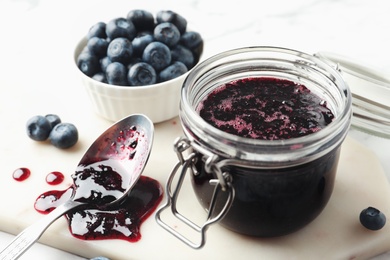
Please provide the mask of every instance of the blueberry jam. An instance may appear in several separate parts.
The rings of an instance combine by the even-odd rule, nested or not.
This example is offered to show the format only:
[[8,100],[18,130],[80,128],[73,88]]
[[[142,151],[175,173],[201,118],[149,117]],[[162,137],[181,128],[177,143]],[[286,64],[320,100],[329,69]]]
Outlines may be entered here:
[[56,171],[54,171],[47,174],[46,178],[46,182],[50,185],[57,185],[62,183],[64,179],[64,175],[60,172]]
[[[318,216],[328,202],[333,189],[340,151],[340,145],[307,162],[300,162],[281,167],[275,162],[272,166],[262,165],[252,167],[236,164],[223,166],[221,170],[231,175],[231,183],[235,190],[235,197],[233,203],[225,217],[220,221],[221,225],[239,233],[253,236],[270,237],[285,235],[295,231],[306,225]],[[207,123],[225,132],[246,138],[267,141],[270,145],[275,142],[295,138],[303,138],[307,135],[316,133],[331,123],[335,117],[331,110],[327,106],[326,102],[303,85],[288,80],[273,78],[254,78],[236,80],[218,87],[202,101],[196,110]],[[211,201],[214,186],[210,184],[210,180],[217,177],[206,171],[204,154],[199,153],[199,158],[196,162],[197,175],[192,174],[192,182],[197,198],[204,208],[208,209]],[[221,192],[213,212],[220,212],[227,198],[227,192]],[[259,153],[259,158],[268,156]],[[226,159],[221,154],[219,160]],[[259,145],[258,149],[262,151],[263,147]]]
[[[90,148],[81,160],[72,177],[74,184],[65,190],[56,190],[45,192],[37,198],[34,206],[37,211],[43,213],[48,213],[68,200],[72,200],[85,203],[85,204],[65,214],[72,235],[78,238],[87,240],[116,239],[122,239],[134,242],[139,240],[141,236],[139,231],[141,223],[152,213],[162,199],[162,188],[157,181],[147,177],[140,176],[149,154],[150,141],[145,133],[140,130],[134,125],[125,129],[116,129],[115,135],[110,133],[102,135],[97,143]],[[130,193],[126,195],[127,188],[131,188]]]
[[234,81],[224,85],[213,91],[202,103],[198,109],[200,116],[211,125],[225,132],[248,138],[272,140],[294,138],[306,135],[318,131],[333,121],[334,115],[326,106],[326,102],[313,93],[303,85],[287,80],[271,78],[246,78]]
[[15,169],[15,170],[12,175],[13,179],[17,181],[23,181],[27,179],[30,176],[31,172],[28,168],[22,167],[21,168]]
[[[140,230],[140,226],[156,208],[162,199],[162,188],[158,181],[142,175],[128,196],[122,200],[117,204],[113,204],[102,209],[96,209],[80,208],[70,212],[65,215],[71,233],[74,237],[85,240],[121,239],[131,242],[137,242],[141,237]],[[44,193],[38,197],[35,204],[35,208],[38,212],[46,214],[52,211],[56,207],[70,198],[72,194],[72,186],[68,189],[59,191],[49,191]]]

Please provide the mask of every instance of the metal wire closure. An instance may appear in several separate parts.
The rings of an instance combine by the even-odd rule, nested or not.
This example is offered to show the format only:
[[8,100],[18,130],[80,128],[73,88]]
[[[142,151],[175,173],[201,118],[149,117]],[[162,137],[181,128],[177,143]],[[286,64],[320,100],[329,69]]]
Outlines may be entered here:
[[[206,241],[206,232],[209,226],[217,222],[223,218],[229,210],[235,195],[235,191],[231,182],[232,180],[230,174],[221,170],[220,165],[224,164],[217,164],[218,156],[211,154],[183,137],[180,137],[175,141],[174,148],[179,160],[172,170],[167,181],[165,192],[167,198],[165,204],[156,211],[156,219],[157,223],[170,233],[192,248],[199,249],[203,247]],[[203,154],[209,154],[206,159],[205,168],[208,173],[216,175],[217,178],[210,181],[210,184],[215,186],[208,211],[207,218],[203,225],[199,226],[179,212],[177,208],[177,201],[186,173],[189,172],[196,175],[198,171],[195,169],[195,165],[198,155],[192,150],[203,151]],[[161,212],[170,207],[172,212],[175,217],[191,228],[196,232],[200,233],[200,242],[194,242],[180,233],[161,219]],[[215,206],[219,196],[217,195],[221,192],[228,192],[228,196],[224,205],[224,206],[219,213],[214,213]],[[176,174],[181,167],[181,171],[176,186],[172,190],[172,184]],[[184,157],[187,150],[191,151],[188,156]]]

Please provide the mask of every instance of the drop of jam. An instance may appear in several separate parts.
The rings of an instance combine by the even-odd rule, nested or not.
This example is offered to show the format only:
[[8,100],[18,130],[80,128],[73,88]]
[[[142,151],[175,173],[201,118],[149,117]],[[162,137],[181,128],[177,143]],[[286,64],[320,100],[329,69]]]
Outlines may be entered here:
[[[122,200],[117,204],[113,204],[105,208],[99,209],[78,208],[69,212],[65,215],[71,234],[75,237],[84,240],[121,239],[131,242],[136,242],[141,238],[140,227],[144,220],[148,218],[156,208],[162,199],[163,190],[159,182],[149,177],[141,176],[127,197]],[[51,212],[56,207],[70,198],[72,194],[72,186],[66,190],[58,191],[49,191],[44,193],[37,198],[34,206],[37,211],[44,214]]]
[[64,178],[64,175],[62,173],[57,171],[54,171],[47,174],[46,178],[46,182],[50,185],[57,185],[63,182]]
[[31,172],[28,168],[21,167],[21,168],[16,169],[13,173],[13,178],[17,181],[23,181],[25,180],[30,176]]
[[253,78],[246,78],[233,81],[221,86],[213,91],[202,101],[197,110],[202,118],[211,125],[225,132],[248,138],[269,140],[286,139],[294,138],[304,136],[319,131],[333,121],[334,116],[330,109],[326,108],[326,102],[316,95],[303,85],[287,80],[272,78],[255,77]]

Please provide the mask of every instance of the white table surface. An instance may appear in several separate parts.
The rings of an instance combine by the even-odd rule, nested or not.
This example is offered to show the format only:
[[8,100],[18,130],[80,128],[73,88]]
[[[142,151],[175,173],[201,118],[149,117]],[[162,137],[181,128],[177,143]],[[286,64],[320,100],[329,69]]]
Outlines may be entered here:
[[[253,45],[268,45],[286,47],[310,53],[321,51],[328,51],[348,56],[382,72],[390,75],[390,21],[388,0],[342,0],[336,1],[302,0],[290,1],[286,0],[260,1],[241,0],[237,1],[186,0],[176,1],[171,0],[159,1],[145,0],[141,1],[131,0],[126,1],[76,0],[59,1],[49,0],[0,0],[0,60],[1,68],[0,73],[1,99],[15,98],[19,91],[40,93],[42,99],[35,102],[47,104],[48,113],[61,113],[67,107],[53,107],[61,97],[59,90],[52,91],[58,85],[63,88],[68,84],[79,84],[73,71],[67,71],[64,64],[71,61],[73,48],[78,39],[85,34],[92,24],[101,20],[106,21],[116,16],[124,16],[129,9],[138,8],[150,10],[155,13],[159,10],[168,9],[176,11],[186,17],[191,28],[201,32],[206,44],[203,58],[231,48]],[[386,175],[390,181],[390,140],[379,138],[351,129],[350,135],[374,151],[383,165]],[[35,257],[41,259],[83,259],[41,244],[36,244],[20,259],[28,259]],[[15,113],[15,116],[29,112],[33,115],[41,113],[32,107],[26,107],[16,99],[12,107],[0,105],[1,113]],[[0,244],[4,245],[13,238],[10,234],[0,233]],[[77,106],[88,111],[87,102],[83,104],[66,104],[73,109]],[[390,259],[390,252],[374,258],[374,259]],[[18,127],[10,122],[3,122],[1,127]],[[97,117],[90,110],[90,121]]]

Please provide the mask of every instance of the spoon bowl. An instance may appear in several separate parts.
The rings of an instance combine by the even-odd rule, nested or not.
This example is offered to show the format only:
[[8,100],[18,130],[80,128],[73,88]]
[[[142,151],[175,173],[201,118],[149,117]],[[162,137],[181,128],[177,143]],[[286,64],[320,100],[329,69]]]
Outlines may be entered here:
[[133,114],[117,122],[110,127],[98,137],[85,153],[78,165],[75,172],[72,176],[74,184],[68,189],[71,194],[70,199],[63,203],[43,218],[26,228],[6,247],[0,253],[0,260],[6,260],[17,259],[36,241],[51,224],[61,216],[73,209],[82,206],[103,208],[117,202],[126,197],[138,180],[144,169],[149,157],[153,142],[154,130],[154,126],[151,120],[146,116],[139,114]]

